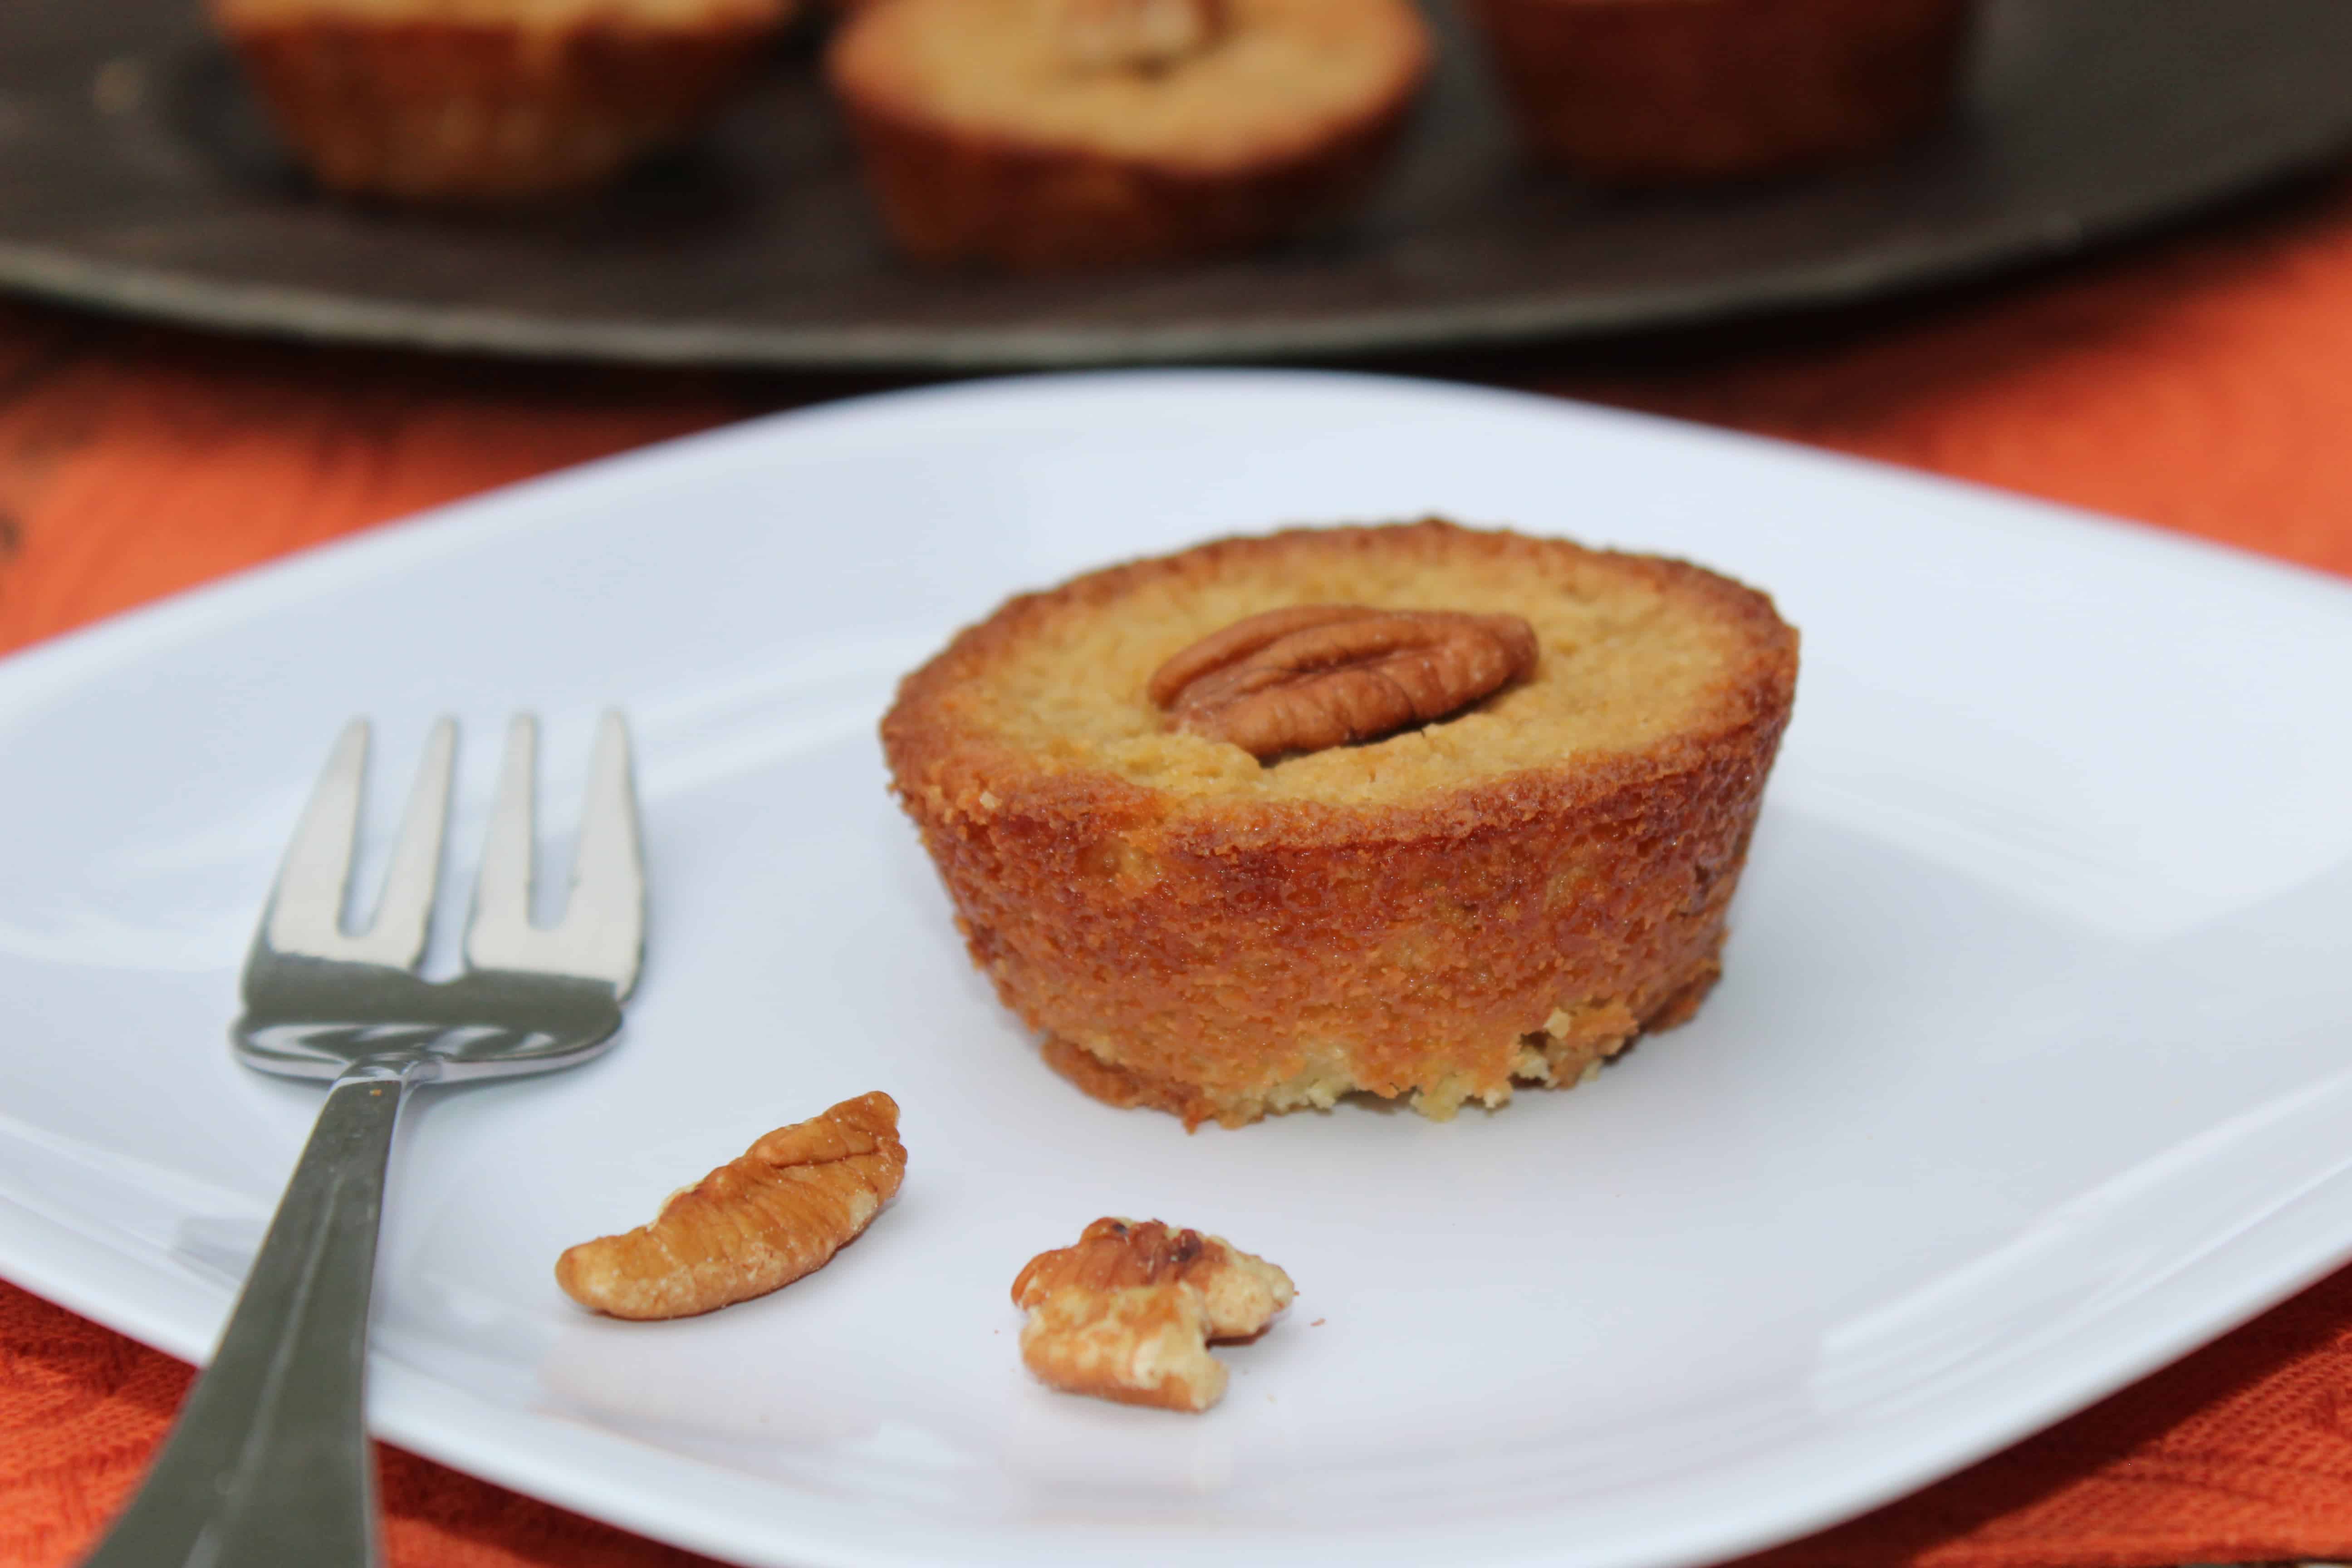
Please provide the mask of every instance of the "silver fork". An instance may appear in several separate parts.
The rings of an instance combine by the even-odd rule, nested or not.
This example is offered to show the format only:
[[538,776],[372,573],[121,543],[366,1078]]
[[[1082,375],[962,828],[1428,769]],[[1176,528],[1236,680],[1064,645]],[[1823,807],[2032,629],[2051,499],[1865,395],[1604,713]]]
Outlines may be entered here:
[[642,954],[644,881],[627,735],[618,713],[605,714],[597,739],[566,910],[556,927],[530,922],[537,725],[528,715],[513,720],[465,943],[466,969],[443,984],[421,979],[450,791],[457,731],[448,719],[436,723],[402,823],[374,921],[360,933],[342,928],[370,735],[363,720],[346,727],[301,817],[248,956],[232,1047],[238,1060],[269,1073],[333,1081],[217,1349],[143,1486],[87,1563],[92,1568],[358,1568],[376,1562],[373,1472],[362,1422],[368,1308],[387,1158],[399,1107],[412,1086],[555,1070],[598,1055],[618,1028]]

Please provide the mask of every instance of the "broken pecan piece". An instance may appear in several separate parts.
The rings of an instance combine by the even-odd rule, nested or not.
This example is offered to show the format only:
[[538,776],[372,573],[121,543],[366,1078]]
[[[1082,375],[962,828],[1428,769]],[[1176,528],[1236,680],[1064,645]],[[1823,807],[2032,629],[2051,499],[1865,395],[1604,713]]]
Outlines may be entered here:
[[1153,702],[1170,711],[1173,727],[1236,744],[1259,759],[1369,739],[1451,714],[1526,675],[1538,662],[1538,640],[1529,625],[1518,616],[1380,609],[1357,605],[1299,605],[1251,616],[1185,648],[1158,668],[1146,689]]
[[579,1303],[614,1317],[641,1321],[691,1316],[769,1293],[819,1268],[865,1228],[901,1185],[907,1153],[897,1134],[898,1106],[887,1094],[875,1092],[835,1105],[816,1118],[768,1132],[740,1157],[671,1195],[651,1225],[569,1247],[555,1266],[558,1284]]
[[1216,1237],[1163,1224],[1105,1217],[1089,1225],[1075,1246],[1038,1255],[1021,1270],[1013,1286],[1013,1302],[1029,1314],[1020,1335],[1024,1362],[1040,1380],[1057,1389],[1130,1404],[1198,1412],[1215,1405],[1224,1393],[1229,1373],[1206,1348],[1210,1342],[1247,1338],[1263,1331],[1293,1300],[1296,1289],[1285,1271]]

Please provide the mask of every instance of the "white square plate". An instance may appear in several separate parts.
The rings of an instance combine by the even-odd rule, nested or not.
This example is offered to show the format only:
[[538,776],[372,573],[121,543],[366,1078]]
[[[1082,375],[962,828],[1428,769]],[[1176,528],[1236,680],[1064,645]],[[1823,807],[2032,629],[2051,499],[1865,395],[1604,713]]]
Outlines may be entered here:
[[[347,715],[378,721],[377,800],[392,808],[434,713],[467,722],[454,862],[471,862],[504,714],[528,705],[548,718],[548,820],[570,817],[595,710],[617,700],[635,721],[654,889],[647,969],[618,1050],[560,1078],[422,1093],[404,1131],[382,1260],[373,1423],[389,1439],[646,1533],[755,1564],[1446,1562],[1677,1564],[1740,1552],[1852,1513],[2016,1438],[2241,1320],[2352,1253],[2352,592],[2330,581],[2051,508],[1739,437],[1508,395],[1360,377],[1213,372],[1015,380],[852,402],[716,433],[497,494],[125,617],[0,665],[1,1269],[27,1287],[184,1357],[207,1350],[318,1102],[318,1090],[237,1069],[223,1044],[245,942],[302,795]],[[1439,1124],[1352,1105],[1229,1132],[1097,1105],[1052,1075],[967,964],[914,835],[887,799],[873,728],[898,677],[1006,594],[1098,563],[1276,523],[1429,512],[1685,555],[1769,589],[1806,637],[1800,700],[1738,905],[1726,978],[1700,1016],[1580,1089]],[[902,1101],[912,1168],[898,1205],[826,1270],[767,1300],[674,1325],[620,1325],[574,1310],[550,1278],[565,1244],[628,1226],[763,1130],[875,1087]],[[1219,1232],[1286,1265],[1304,1293],[1204,1418],[1052,1395],[1019,1369],[1007,1288],[1020,1263],[1102,1214],[1151,1215]]]

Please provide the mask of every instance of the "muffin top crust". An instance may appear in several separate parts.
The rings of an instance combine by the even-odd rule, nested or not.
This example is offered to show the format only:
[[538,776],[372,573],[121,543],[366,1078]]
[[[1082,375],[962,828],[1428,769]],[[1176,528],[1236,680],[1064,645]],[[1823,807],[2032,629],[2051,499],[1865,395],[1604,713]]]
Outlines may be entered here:
[[[1160,816],[1286,811],[1285,806],[1423,810],[1480,785],[1555,796],[1683,764],[1719,735],[1785,719],[1796,680],[1797,637],[1760,593],[1688,563],[1433,521],[1405,525],[1309,529],[1216,542],[1169,557],[1121,564],[1008,603],[907,680],[883,730],[901,789],[937,790],[984,808],[1035,788],[1052,794],[1090,785],[1149,798]],[[1534,629],[1540,649],[1531,673],[1449,718],[1369,742],[1260,762],[1236,745],[1175,730],[1147,693],[1153,672],[1178,652],[1249,615],[1307,603],[1519,616]]]
[[830,64],[835,81],[869,107],[995,141],[1063,146],[1201,171],[1249,165],[1322,141],[1388,109],[1417,85],[1431,58],[1425,27],[1406,0],[1220,0],[1214,38],[1196,50],[1150,69],[1097,68],[1071,43],[1070,0],[893,0],[862,7],[835,40]]

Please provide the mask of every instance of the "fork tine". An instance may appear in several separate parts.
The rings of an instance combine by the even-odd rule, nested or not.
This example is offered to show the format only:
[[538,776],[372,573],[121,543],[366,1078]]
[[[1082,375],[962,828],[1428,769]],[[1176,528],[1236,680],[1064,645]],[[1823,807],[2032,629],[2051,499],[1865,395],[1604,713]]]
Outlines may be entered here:
[[373,920],[363,940],[366,952],[352,955],[362,960],[413,970],[422,959],[429,933],[435,890],[438,879],[453,771],[456,723],[445,716],[435,723],[408,802]]
[[645,884],[630,742],[625,721],[617,710],[604,713],[592,759],[569,896],[561,931],[572,943],[576,956],[567,960],[577,971],[611,980],[622,999],[631,991],[642,957]]
[[413,969],[423,956],[438,870],[454,758],[455,725],[445,718],[435,725],[406,808],[382,895],[371,923],[356,934],[344,929],[343,918],[354,856],[372,732],[365,720],[352,721],[339,739],[298,826],[272,896],[265,930],[268,945],[279,952],[343,962]]
[[537,721],[525,712],[510,721],[484,856],[477,878],[466,946],[467,962],[478,968],[538,969],[536,932],[530,922],[534,852],[534,805],[536,788]]
[[530,923],[530,816],[536,728],[532,721],[519,718],[512,731],[467,940],[467,960],[478,968],[532,971],[606,980],[625,998],[634,984],[642,952],[644,880],[626,726],[616,711],[603,718],[592,763],[567,908],[560,925],[542,929]]
[[268,945],[283,952],[319,952],[339,947],[343,940],[342,915],[357,829],[371,731],[365,719],[354,719],[342,730],[306,805],[272,891],[264,927]]

